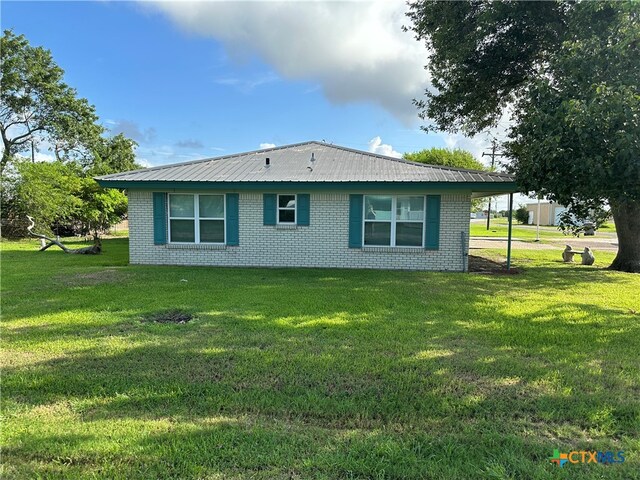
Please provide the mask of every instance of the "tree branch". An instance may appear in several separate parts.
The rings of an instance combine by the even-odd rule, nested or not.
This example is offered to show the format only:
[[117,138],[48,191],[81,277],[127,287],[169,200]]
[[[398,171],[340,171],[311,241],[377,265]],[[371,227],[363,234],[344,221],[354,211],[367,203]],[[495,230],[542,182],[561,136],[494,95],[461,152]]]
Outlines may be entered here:
[[101,244],[98,238],[93,246],[77,249],[70,249],[58,241],[44,235],[33,232],[32,228],[33,229],[35,225],[35,222],[31,216],[27,216],[28,221],[29,219],[30,224],[27,228],[29,235],[37,238],[44,239],[50,243],[42,247],[41,247],[39,251],[43,251],[47,249],[53,245],[55,245],[62,249],[65,253],[76,254],[99,254],[101,251]]

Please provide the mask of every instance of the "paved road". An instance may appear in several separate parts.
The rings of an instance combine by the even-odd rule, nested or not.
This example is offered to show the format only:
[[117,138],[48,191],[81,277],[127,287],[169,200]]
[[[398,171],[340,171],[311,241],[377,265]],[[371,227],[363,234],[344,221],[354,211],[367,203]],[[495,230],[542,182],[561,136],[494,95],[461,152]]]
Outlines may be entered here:
[[[564,250],[566,244],[570,245],[577,250],[581,250],[585,247],[589,247],[592,251],[617,251],[618,248],[617,237],[607,235],[607,239],[602,236],[598,237],[570,237],[554,239],[546,239],[542,242],[526,241],[519,240],[516,238],[512,239],[512,249]],[[470,249],[497,248],[507,248],[507,240],[503,237],[470,237]]]

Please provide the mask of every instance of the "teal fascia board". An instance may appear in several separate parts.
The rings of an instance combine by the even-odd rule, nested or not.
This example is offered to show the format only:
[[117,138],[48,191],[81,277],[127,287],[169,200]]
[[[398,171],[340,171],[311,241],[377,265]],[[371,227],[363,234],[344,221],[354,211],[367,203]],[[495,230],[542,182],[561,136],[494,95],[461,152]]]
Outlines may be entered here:
[[426,191],[461,192],[471,192],[514,193],[519,191],[515,182],[498,182],[494,183],[486,182],[189,182],[167,181],[127,181],[96,179],[101,187],[137,190],[149,190],[170,192],[175,191],[249,191],[272,192],[317,191],[368,192],[372,191],[389,192],[422,192]]

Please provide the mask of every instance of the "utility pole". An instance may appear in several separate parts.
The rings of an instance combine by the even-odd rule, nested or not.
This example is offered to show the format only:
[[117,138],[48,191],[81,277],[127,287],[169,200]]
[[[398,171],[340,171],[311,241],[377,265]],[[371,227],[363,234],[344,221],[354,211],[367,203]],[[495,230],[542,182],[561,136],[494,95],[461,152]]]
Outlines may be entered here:
[[[493,171],[495,164],[495,158],[497,157],[504,156],[504,154],[498,153],[496,152],[497,148],[497,140],[493,138],[492,143],[492,148],[491,153],[483,152],[481,157],[487,156],[491,157],[491,171]],[[489,197],[487,213],[487,222],[486,229],[488,230],[490,229],[491,201],[491,197]]]

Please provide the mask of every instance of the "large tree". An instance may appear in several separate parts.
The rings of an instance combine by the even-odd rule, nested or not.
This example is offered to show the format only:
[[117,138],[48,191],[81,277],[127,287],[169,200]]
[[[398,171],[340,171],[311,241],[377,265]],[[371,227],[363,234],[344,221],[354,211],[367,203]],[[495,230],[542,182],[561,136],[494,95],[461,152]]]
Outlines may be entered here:
[[407,160],[418,162],[426,164],[485,171],[488,168],[475,158],[471,152],[460,149],[454,149],[440,148],[432,147],[434,148],[425,149],[415,152],[408,152],[403,154],[403,158]]
[[610,268],[640,273],[640,81],[640,4],[632,2],[441,2],[428,0],[412,2],[409,15],[417,39],[425,41],[429,50],[429,68],[435,88],[426,92],[425,98],[416,102],[422,116],[434,120],[432,128],[475,134],[496,124],[509,108],[512,112],[510,139],[504,146],[513,160],[511,167],[522,190],[539,193],[566,204],[579,216],[584,216],[589,209],[607,202],[615,219],[619,242],[618,254]]
[[[48,233],[54,225],[68,225],[85,232],[92,232],[96,235],[126,215],[127,199],[123,192],[103,189],[93,180],[93,176],[140,168],[135,162],[134,150],[136,143],[121,134],[105,138],[93,106],[85,99],[78,97],[76,91],[63,82],[63,71],[54,61],[49,51],[41,47],[32,47],[24,36],[6,30],[1,39],[0,67],[2,87],[0,95],[0,131],[3,143],[3,152],[0,166],[1,180],[0,188],[2,234],[6,236],[24,236],[27,231],[27,214],[33,218],[38,230]],[[28,161],[24,156],[32,146],[42,144],[55,154],[55,162]]]
[[28,151],[35,146],[43,143],[56,154],[57,159],[83,154],[89,150],[103,130],[98,124],[94,107],[88,103],[86,99],[77,97],[77,92],[63,81],[64,71],[54,62],[50,52],[44,48],[31,46],[23,35],[16,35],[10,30],[6,30],[0,40],[0,82],[2,86],[0,94],[0,134],[2,138],[3,150],[0,162],[0,175],[8,163],[17,155]]
[[[408,152],[403,154],[403,159],[431,165],[436,165],[474,170],[487,171],[487,167],[475,158],[471,152],[460,149],[452,149],[433,147],[414,152]],[[486,208],[487,202],[485,199],[473,199],[471,206],[472,213]]]

